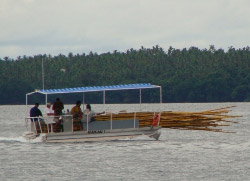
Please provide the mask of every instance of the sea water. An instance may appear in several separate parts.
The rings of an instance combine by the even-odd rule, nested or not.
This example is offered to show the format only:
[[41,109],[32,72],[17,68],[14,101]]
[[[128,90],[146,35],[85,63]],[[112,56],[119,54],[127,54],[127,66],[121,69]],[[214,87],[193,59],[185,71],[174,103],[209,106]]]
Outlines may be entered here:
[[[91,180],[187,180],[250,180],[250,103],[204,103],[198,104],[184,103],[182,104],[152,104],[138,105],[134,104],[130,105],[92,105],[92,108],[97,111],[101,111],[104,109],[108,111],[120,111],[118,110],[137,111],[157,111],[161,110],[174,111],[201,111],[230,106],[235,106],[229,114],[241,116],[236,118],[230,119],[239,123],[232,123],[227,127],[221,127],[226,131],[236,132],[230,133],[168,129],[162,129],[162,133],[159,142],[144,136],[132,140],[128,139],[112,141],[98,142],[70,143],[64,143],[50,144],[42,143],[39,139],[27,141],[21,137],[22,133],[26,131],[24,117],[28,115],[30,107],[22,106],[0,106],[0,180]],[[44,112],[46,107],[40,105],[40,109]],[[70,109],[73,105],[66,105],[65,107]]]

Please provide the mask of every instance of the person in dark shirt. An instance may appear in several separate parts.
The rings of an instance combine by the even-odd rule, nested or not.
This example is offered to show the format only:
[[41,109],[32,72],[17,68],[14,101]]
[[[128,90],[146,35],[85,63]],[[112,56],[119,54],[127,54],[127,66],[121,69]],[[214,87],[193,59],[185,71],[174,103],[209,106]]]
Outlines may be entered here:
[[38,110],[39,104],[40,103],[35,103],[34,107],[32,109],[31,107],[30,113],[30,117],[36,117],[43,116],[41,111],[40,110],[39,108]]
[[53,105],[52,109],[54,110],[54,114],[56,118],[57,116],[58,122],[57,120],[55,125],[54,126],[55,131],[56,130],[58,126],[63,133],[63,121],[60,116],[61,114],[62,116],[62,111],[64,108],[64,106],[60,99],[61,98],[56,98],[56,100]]
[[[41,111],[40,110],[39,108],[38,110],[39,104],[40,103],[35,103],[34,107],[30,109],[30,117],[36,117],[43,116]],[[31,121],[37,121],[37,119],[31,119]]]
[[62,115],[62,110],[64,109],[64,105],[63,104],[58,97],[57,99],[56,97],[56,100],[53,105],[52,109],[54,110],[54,114],[57,116]]

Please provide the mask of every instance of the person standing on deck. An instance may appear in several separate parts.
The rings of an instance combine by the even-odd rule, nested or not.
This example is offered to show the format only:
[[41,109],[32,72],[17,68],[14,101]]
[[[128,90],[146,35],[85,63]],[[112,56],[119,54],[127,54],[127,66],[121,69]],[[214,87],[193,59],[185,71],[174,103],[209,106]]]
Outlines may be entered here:
[[30,117],[36,117],[43,116],[42,113],[38,107],[39,107],[39,103],[35,103],[34,107],[30,109]]
[[56,100],[53,105],[52,109],[54,110],[54,114],[57,116],[62,115],[62,111],[64,108],[64,106],[60,99],[61,98],[56,98]]
[[[35,103],[34,107],[30,109],[30,117],[36,117],[43,116],[42,113],[38,107],[39,107],[39,103]],[[33,124],[31,124],[31,131],[36,132],[37,128],[37,126],[38,118],[31,118],[31,122],[33,122]],[[40,122],[40,119],[39,120]]]
[[47,116],[50,116],[54,115],[54,112],[51,108],[51,103],[47,103],[46,110]]
[[63,132],[64,128],[63,130],[63,120],[58,116],[62,115],[62,111],[64,108],[64,106],[60,99],[61,98],[56,98],[56,100],[53,105],[52,109],[54,110],[54,115],[57,117],[58,121],[56,121],[56,123],[53,128],[54,128],[55,131],[59,125],[60,130]]
[[74,119],[75,118],[76,118],[80,120],[82,119],[82,115],[83,115],[82,111],[80,107],[81,105],[81,101],[77,101],[75,106],[71,109],[71,112],[70,112]]
[[79,124],[80,126],[80,130],[83,130],[83,126],[81,121],[83,113],[82,112],[82,111],[80,107],[81,105],[81,101],[77,101],[75,106],[71,109],[71,112],[70,112],[73,117],[73,121],[76,122],[73,124]]

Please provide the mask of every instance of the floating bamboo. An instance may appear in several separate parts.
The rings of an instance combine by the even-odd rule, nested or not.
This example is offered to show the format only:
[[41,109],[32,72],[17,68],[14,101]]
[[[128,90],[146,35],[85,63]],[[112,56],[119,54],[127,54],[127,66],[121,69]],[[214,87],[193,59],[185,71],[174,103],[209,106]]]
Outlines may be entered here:
[[[216,109],[198,112],[182,112],[168,111],[160,112],[160,119],[160,126],[164,128],[178,129],[191,130],[200,130],[220,132],[229,132],[217,127],[225,126],[229,126],[229,123],[236,123],[238,122],[227,120],[230,118],[240,117],[238,116],[233,116],[227,114],[233,106],[227,107]],[[122,113],[112,114],[112,120],[116,120],[133,119],[135,118],[139,120],[139,127],[151,126],[154,115],[159,113],[159,112],[140,112],[132,113],[120,112]],[[98,121],[107,121],[111,119],[111,113],[107,113],[106,115],[99,115],[94,118]]]

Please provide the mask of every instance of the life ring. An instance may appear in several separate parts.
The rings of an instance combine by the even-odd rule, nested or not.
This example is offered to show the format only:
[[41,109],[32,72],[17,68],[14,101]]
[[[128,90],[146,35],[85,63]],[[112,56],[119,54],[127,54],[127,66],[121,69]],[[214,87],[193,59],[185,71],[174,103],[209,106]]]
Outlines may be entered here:
[[152,122],[152,126],[157,126],[159,121],[160,121],[160,113],[156,114],[153,118]]

